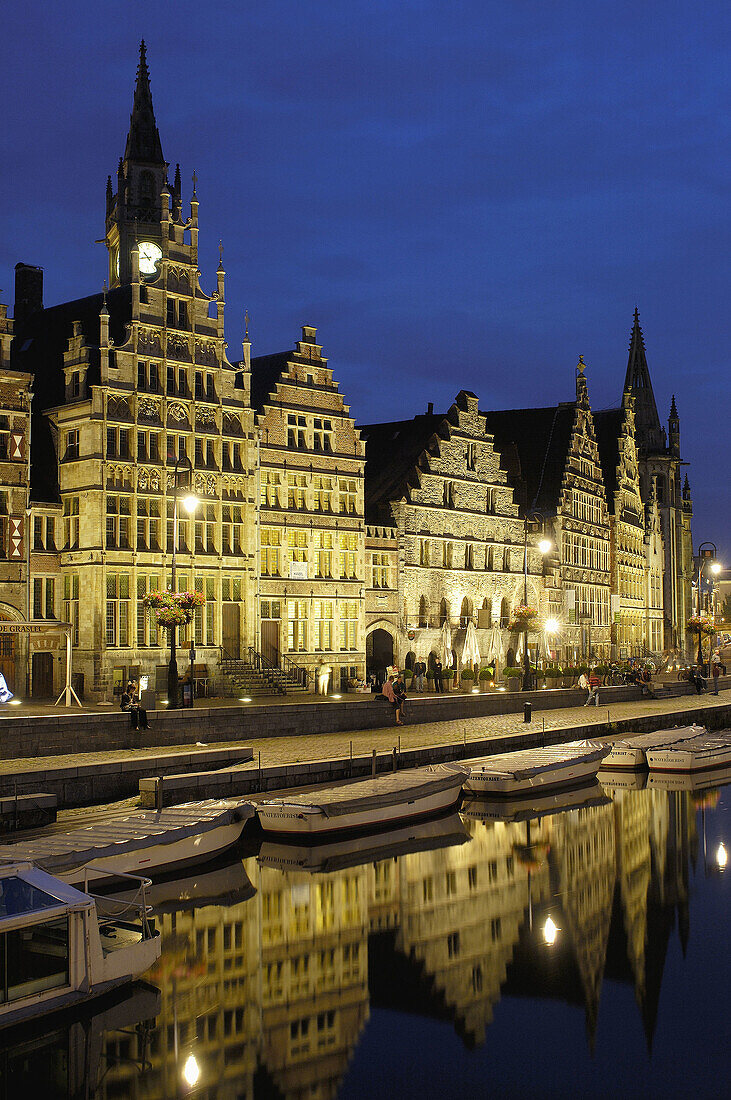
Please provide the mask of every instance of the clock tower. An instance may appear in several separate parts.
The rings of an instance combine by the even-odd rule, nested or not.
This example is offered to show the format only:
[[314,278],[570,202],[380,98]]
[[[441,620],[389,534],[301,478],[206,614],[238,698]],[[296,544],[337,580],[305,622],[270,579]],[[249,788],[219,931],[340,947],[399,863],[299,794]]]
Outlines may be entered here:
[[[167,163],[164,159],[152,103],[144,39],[141,43],[134,98],[124,156],[120,159],[117,174],[117,192],[113,193],[111,175],[107,181],[106,208],[106,242],[109,253],[109,285],[113,287],[131,282],[135,275],[132,252],[136,245],[139,251],[139,273],[144,276],[154,276],[163,251],[163,220],[167,229],[167,216],[162,212],[169,210],[170,194],[167,184]],[[179,190],[179,177],[175,178]]]

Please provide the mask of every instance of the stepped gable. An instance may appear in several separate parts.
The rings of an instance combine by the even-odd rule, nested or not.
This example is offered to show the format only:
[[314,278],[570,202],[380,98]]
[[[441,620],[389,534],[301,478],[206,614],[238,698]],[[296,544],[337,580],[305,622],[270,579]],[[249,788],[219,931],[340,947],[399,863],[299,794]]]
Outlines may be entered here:
[[536,508],[548,514],[555,513],[559,501],[574,422],[576,402],[567,402],[545,408],[481,411],[481,415],[485,416],[487,432],[493,436],[496,450],[501,454],[503,464],[516,491],[516,499],[523,508]]
[[447,420],[447,414],[436,414],[428,411],[409,420],[360,426],[360,434],[366,445],[365,487],[367,515],[377,509],[379,505],[402,499],[407,493],[412,474],[422,454]]
[[271,404],[275,393],[277,383],[297,353],[290,350],[283,352],[255,357],[251,359],[251,377],[250,384],[251,406],[256,412],[261,413],[267,403]]

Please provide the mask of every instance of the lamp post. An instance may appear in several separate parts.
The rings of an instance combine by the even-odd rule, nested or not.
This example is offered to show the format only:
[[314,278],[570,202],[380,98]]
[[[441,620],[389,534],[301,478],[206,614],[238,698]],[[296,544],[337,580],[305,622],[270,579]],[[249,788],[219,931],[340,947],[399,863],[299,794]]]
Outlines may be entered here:
[[[524,515],[524,606],[528,606],[528,594],[527,590],[528,580],[528,535],[529,523],[539,522],[543,536],[538,543],[538,548],[543,556],[548,553],[552,546],[551,541],[545,537],[545,518],[541,512],[533,510]],[[529,691],[532,687],[532,677],[528,647],[528,631],[526,628],[524,643],[524,664],[523,691]]]
[[[192,468],[189,459],[178,457],[175,463],[174,471],[173,526],[173,538],[171,564],[171,592],[174,596],[177,591],[176,557],[178,540],[178,503],[179,499],[178,470],[181,464],[191,472]],[[177,706],[179,689],[176,648],[177,636],[177,625],[173,624],[170,628],[170,659],[168,669],[168,708],[171,709]],[[183,507],[189,514],[193,513],[198,503],[198,499],[192,492],[188,492],[182,500]]]
[[[701,589],[704,564],[706,560],[710,560],[710,571],[712,575],[716,575],[721,571],[721,566],[715,559],[717,552],[716,544],[710,541],[706,541],[698,545],[698,554],[697,599],[697,613],[700,620],[702,613]],[[702,640],[702,633],[699,627],[698,634],[698,665],[702,669],[703,663]],[[709,674],[710,672],[710,659],[712,651],[712,643],[709,635]],[[703,553],[706,547],[711,548],[713,554]],[[711,600],[711,611],[713,606]]]

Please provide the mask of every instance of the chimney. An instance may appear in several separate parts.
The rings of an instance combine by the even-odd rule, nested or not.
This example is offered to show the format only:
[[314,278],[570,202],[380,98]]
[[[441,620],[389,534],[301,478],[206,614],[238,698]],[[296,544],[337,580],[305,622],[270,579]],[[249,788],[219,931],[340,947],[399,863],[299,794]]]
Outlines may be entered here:
[[43,269],[22,263],[18,263],[15,267],[15,301],[14,310],[15,328],[16,334],[30,315],[43,308]]
[[427,415],[433,415],[433,413],[434,407],[433,402],[429,402],[427,408]]

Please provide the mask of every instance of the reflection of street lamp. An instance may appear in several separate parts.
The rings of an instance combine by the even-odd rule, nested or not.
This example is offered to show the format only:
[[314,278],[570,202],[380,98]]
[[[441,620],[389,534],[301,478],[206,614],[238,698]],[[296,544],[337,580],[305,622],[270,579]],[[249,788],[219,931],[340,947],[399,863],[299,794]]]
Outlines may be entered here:
[[727,852],[724,844],[721,842],[718,847],[716,854],[716,861],[719,871],[724,871],[727,864]]
[[[177,591],[176,558],[178,539],[178,502],[179,498],[178,483],[178,470],[181,463],[191,472],[190,459],[178,457],[175,463],[173,478],[174,501],[173,506],[173,539],[171,563],[171,592],[174,597]],[[168,707],[173,708],[177,706],[179,685],[176,653],[177,625],[173,623],[170,628],[170,658],[168,670]],[[193,513],[198,503],[198,499],[192,492],[188,491],[181,501],[184,508],[189,514]]]
[[[524,518],[524,606],[527,607],[528,601],[527,583],[528,579],[528,533],[529,523],[540,522],[543,537],[538,541],[538,548],[541,554],[545,556],[550,550],[552,546],[551,541],[545,537],[545,518],[541,512],[534,510],[527,513]],[[524,664],[523,691],[529,691],[532,687],[532,677],[528,647],[527,621],[524,642]]]
[[547,945],[551,946],[555,943],[559,929],[551,917],[548,917],[544,925],[543,931],[544,939]]
[[198,1082],[200,1077],[200,1065],[195,1057],[192,1053],[187,1059],[184,1065],[182,1073],[183,1079],[190,1088],[194,1088]]

